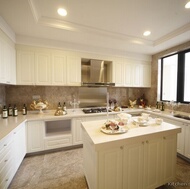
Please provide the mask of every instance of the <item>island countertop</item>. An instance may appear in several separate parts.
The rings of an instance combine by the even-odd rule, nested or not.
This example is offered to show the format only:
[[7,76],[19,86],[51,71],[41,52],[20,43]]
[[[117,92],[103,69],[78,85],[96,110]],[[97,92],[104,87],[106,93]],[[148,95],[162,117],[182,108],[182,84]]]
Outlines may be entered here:
[[169,135],[176,134],[181,132],[181,127],[164,122],[160,125],[156,124],[154,119],[152,118],[149,122],[148,126],[145,126],[141,127],[137,125],[134,124],[132,120],[130,120],[126,127],[127,131],[126,133],[118,134],[106,134],[101,131],[101,127],[103,126],[106,121],[106,120],[84,122],[82,122],[82,128],[88,136],[91,141],[91,143],[94,147],[95,150],[107,149],[105,148],[109,147],[115,147],[125,144],[123,143],[128,144],[140,141],[146,141],[150,139],[154,139],[156,137],[165,137]]

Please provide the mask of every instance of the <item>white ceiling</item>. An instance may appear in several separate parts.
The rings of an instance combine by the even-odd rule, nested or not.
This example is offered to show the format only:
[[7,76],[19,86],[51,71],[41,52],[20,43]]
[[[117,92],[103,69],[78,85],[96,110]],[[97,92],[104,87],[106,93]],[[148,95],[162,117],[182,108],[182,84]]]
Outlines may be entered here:
[[[151,55],[171,47],[185,42],[190,40],[190,9],[185,9],[184,7],[188,0],[0,0],[0,16],[3,18],[16,34],[16,42],[19,44],[22,38],[31,37],[35,37],[35,39],[44,39],[48,41],[61,43],[62,45],[67,44],[75,44],[79,48],[81,47],[101,49],[110,49],[123,52],[131,52]],[[57,13],[57,8],[62,7],[67,8],[68,14],[66,17],[60,17]],[[152,34],[148,37],[144,37],[142,33],[146,30],[151,30]]]

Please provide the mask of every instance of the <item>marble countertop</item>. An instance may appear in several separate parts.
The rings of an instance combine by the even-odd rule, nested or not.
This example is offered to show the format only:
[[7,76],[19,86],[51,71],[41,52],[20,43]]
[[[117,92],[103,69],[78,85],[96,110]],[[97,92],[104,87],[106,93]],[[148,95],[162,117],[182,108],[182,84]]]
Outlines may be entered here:
[[[75,111],[72,110],[74,109],[69,109],[67,110],[68,114],[61,116],[54,116],[55,110],[49,110],[43,112],[45,113],[41,114],[40,115],[38,111],[29,111],[27,115],[24,115],[26,116],[20,114],[16,117],[13,117],[11,116],[6,119],[4,119],[0,118],[0,140],[10,133],[13,130],[19,125],[23,122],[30,121],[38,121],[43,120],[41,121],[50,120],[69,119],[71,119],[77,117],[89,117],[106,115],[106,112],[102,113],[86,114],[79,108],[80,109],[75,109]],[[122,111],[123,112],[132,113],[139,113],[139,114],[143,111],[149,112],[152,114],[158,116],[156,117],[163,116],[164,116],[171,119],[185,122],[190,123],[190,121],[177,118],[173,117],[170,113],[166,111],[162,112],[156,112],[148,111],[143,109],[131,108],[127,108]],[[109,112],[109,116],[110,115],[121,113],[121,112]]]
[[134,124],[133,119],[132,117],[128,124],[124,127],[127,131],[126,133],[118,134],[106,134],[101,131],[101,129],[105,122],[105,120],[96,121],[82,122],[82,127],[84,132],[88,135],[95,150],[100,150],[105,149],[110,146],[114,148],[124,144],[134,143],[136,141],[146,141],[150,139],[154,139],[155,137],[159,137],[166,136],[172,134],[176,134],[181,132],[181,127],[177,126],[164,122],[160,125],[155,124],[155,119],[151,118],[148,124],[148,126],[141,126]]

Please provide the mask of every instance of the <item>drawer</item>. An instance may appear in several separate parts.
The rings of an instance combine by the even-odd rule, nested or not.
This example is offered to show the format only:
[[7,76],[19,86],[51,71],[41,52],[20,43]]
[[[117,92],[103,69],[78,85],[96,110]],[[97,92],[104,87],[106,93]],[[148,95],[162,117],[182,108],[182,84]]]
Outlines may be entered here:
[[14,163],[13,159],[11,159],[11,161],[10,165],[8,165],[4,168],[6,169],[5,173],[1,172],[0,173],[0,189],[7,189],[13,178],[16,172],[13,168],[12,166]]
[[71,146],[72,144],[72,135],[67,135],[65,136],[49,137],[45,139],[45,149],[52,149],[59,148],[67,146]]
[[5,139],[0,140],[0,158],[1,160],[6,153],[5,151],[7,150],[13,141],[13,133],[11,133],[4,138]]

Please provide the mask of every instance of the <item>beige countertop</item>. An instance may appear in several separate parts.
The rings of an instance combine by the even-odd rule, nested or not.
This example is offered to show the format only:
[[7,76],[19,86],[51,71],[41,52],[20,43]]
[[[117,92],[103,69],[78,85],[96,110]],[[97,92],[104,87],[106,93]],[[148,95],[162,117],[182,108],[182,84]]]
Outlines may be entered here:
[[[16,117],[13,117],[11,116],[6,119],[4,119],[0,118],[0,140],[10,133],[13,130],[19,125],[23,122],[30,121],[38,121],[43,120],[41,121],[50,120],[69,119],[71,119],[77,117],[89,117],[106,115],[106,113],[101,113],[87,114],[83,113],[82,109],[75,109],[75,111],[71,110],[73,109],[67,109],[68,113],[67,115],[59,116],[54,116],[55,110],[50,110],[46,111],[45,110],[43,114],[39,114],[38,111],[32,111],[28,112],[28,115],[24,116],[20,114]],[[185,122],[190,123],[190,121],[186,120],[183,120],[178,118],[174,118],[170,113],[166,111],[157,113],[157,112],[148,111],[143,109],[139,109],[133,108],[132,109],[128,108],[126,109],[122,109],[125,111],[121,111],[123,112],[132,113],[140,113],[143,111],[149,112],[157,116],[157,117],[162,116],[176,120]],[[108,114],[111,115],[121,113],[119,112],[112,112]]]
[[112,148],[120,146],[124,144],[127,144],[142,141],[146,141],[150,139],[154,139],[156,137],[161,137],[165,136],[165,137],[172,134],[176,134],[180,132],[181,132],[181,128],[178,126],[163,122],[160,126],[155,123],[155,119],[151,118],[148,124],[148,126],[139,126],[134,124],[133,119],[132,117],[128,124],[123,128],[127,129],[127,133],[117,134],[106,134],[101,131],[101,129],[105,122],[105,120],[97,121],[82,122],[82,127],[84,132],[88,135],[92,145],[93,145],[95,150],[100,150],[105,149],[111,146]]

